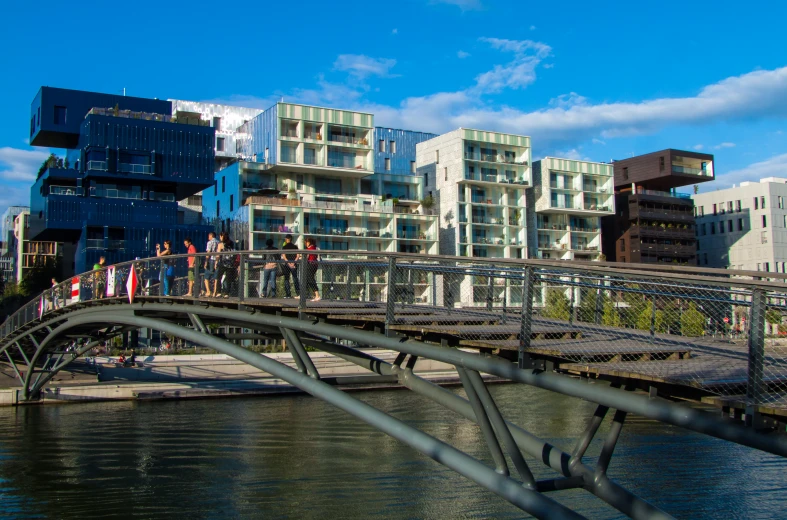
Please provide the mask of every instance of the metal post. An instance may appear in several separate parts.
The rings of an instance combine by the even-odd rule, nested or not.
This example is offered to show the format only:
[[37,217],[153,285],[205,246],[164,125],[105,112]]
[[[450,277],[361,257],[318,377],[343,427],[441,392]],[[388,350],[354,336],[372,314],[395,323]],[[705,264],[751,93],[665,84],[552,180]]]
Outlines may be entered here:
[[390,327],[395,321],[395,282],[397,266],[396,265],[396,257],[390,256],[388,264],[387,289],[386,311],[385,326],[385,331],[387,336],[391,336],[392,334]]
[[533,267],[527,266],[524,271],[524,275],[522,299],[522,306],[520,324],[520,332],[518,356],[518,368],[525,368],[526,351],[530,348],[531,335],[532,315],[533,284],[535,280]]
[[[575,292],[576,288],[574,285],[570,285],[570,299],[569,326],[573,325],[573,324],[576,319]],[[571,280],[572,284],[576,281],[573,277],[569,279]]]
[[[239,301],[243,302],[248,290],[246,279],[248,277],[246,272],[248,263],[247,262],[247,258],[245,254],[242,253],[239,255],[240,259],[238,270],[238,297]],[[274,294],[275,292],[275,286],[274,288]]]
[[493,306],[493,277],[491,271],[488,276],[488,280],[486,300],[486,304],[487,310],[492,310]]
[[351,267],[349,261],[348,261],[346,278],[347,276],[346,285],[346,295],[345,299],[349,301],[351,299],[352,293],[352,287],[351,276],[352,272]]
[[12,367],[18,378],[22,383],[24,383],[24,379],[17,367],[16,364],[11,357],[8,352],[8,350],[7,349],[4,353]]
[[301,256],[298,277],[299,275],[300,281],[300,289],[298,309],[299,311],[299,317],[300,319],[303,310],[306,306],[307,294],[306,296],[307,291],[306,284],[307,279],[307,275],[306,271],[308,266],[307,258],[308,260],[308,255],[302,252]]
[[291,329],[283,328],[282,329],[289,345],[291,344],[296,353],[302,360],[306,370],[311,377],[319,380],[320,378],[319,374],[316,368],[302,344],[297,333]]
[[602,321],[603,305],[603,290],[604,284],[603,280],[599,280],[599,287],[596,294],[594,314],[594,324],[600,325]]
[[407,270],[408,278],[408,294],[406,299],[407,303],[412,305],[414,302],[415,293],[414,280],[414,275],[412,267],[412,264],[410,264],[410,268]]
[[604,445],[600,454],[596,468],[596,474],[605,474],[608,468],[610,462],[627,414],[627,412],[619,410],[616,410],[611,427],[605,440]]
[[652,298],[652,309],[650,323],[650,342],[652,343],[654,339],[655,335],[656,319],[656,298],[655,294]]
[[750,426],[756,426],[756,420],[759,416],[757,409],[762,402],[766,392],[764,379],[765,339],[765,316],[767,308],[767,302],[765,290],[755,288],[752,292],[752,303],[750,311],[748,347],[748,368],[747,387],[746,424]]
[[479,397],[466,371],[462,367],[457,365],[456,369],[464,387],[470,403],[472,407],[478,424],[486,441],[488,447],[495,463],[495,471],[502,475],[508,476],[509,472],[506,461],[491,425],[489,418]]

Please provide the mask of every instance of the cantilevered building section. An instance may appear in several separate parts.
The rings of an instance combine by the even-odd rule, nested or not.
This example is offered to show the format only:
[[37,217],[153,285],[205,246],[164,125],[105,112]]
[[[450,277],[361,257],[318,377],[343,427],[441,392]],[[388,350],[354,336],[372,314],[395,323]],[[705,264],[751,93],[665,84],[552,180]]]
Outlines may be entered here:
[[210,186],[213,180],[215,135],[212,127],[198,115],[172,115],[171,102],[167,101],[42,87],[33,102],[31,109],[31,145],[67,148],[66,159],[50,161],[40,170],[31,190],[30,239],[36,241],[55,241],[76,244],[74,259],[63,258],[67,271],[84,272],[102,255],[110,264],[153,255],[155,244],[170,239],[176,247],[187,236],[202,242],[208,227],[179,224],[177,202]]
[[435,204],[440,213],[440,254],[474,257],[527,258],[526,188],[532,186],[530,137],[461,128],[417,145],[417,173],[425,179],[425,189],[434,192]]
[[533,170],[537,236],[537,258],[568,260],[598,260],[601,254],[601,217],[615,214],[613,187],[613,166],[608,164],[547,157],[534,163]]
[[714,180],[714,155],[670,149],[639,156],[614,162],[615,195],[616,215],[604,218],[602,222],[604,239],[603,249],[608,261],[643,263],[668,263],[696,265],[697,257],[694,207],[690,194],[677,192],[676,188]]

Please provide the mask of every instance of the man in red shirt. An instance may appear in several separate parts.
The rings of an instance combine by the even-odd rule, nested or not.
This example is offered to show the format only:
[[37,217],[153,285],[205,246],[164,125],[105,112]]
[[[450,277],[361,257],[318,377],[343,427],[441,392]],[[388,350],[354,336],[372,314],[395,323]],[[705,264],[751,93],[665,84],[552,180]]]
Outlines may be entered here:
[[[196,277],[196,258],[192,256],[187,257],[188,265],[188,293],[184,296],[193,297],[193,288]],[[189,236],[184,241],[184,245],[187,249],[187,255],[195,255],[197,250]]]

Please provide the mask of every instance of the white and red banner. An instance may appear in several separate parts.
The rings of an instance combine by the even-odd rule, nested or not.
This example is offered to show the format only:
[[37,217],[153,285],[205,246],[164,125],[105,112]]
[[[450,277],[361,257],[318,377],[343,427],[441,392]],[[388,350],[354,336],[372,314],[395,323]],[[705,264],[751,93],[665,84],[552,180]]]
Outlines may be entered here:
[[80,301],[80,281],[79,277],[73,277],[71,281],[72,285],[71,286],[71,299],[70,303],[75,303]]
[[112,297],[116,296],[115,291],[115,266],[108,266],[106,273],[107,278],[106,289],[106,293],[107,297]]
[[126,287],[129,298],[129,303],[133,303],[136,291],[139,285],[139,280],[137,275],[136,270],[133,264],[130,269],[128,279],[126,283]]

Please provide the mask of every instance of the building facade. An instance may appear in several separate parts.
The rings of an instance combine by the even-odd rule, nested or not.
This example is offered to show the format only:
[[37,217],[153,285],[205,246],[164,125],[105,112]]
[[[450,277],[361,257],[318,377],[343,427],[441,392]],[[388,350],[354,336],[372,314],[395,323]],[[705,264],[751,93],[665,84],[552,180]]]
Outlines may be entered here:
[[537,258],[550,259],[591,261],[600,259],[602,248],[601,218],[615,214],[614,197],[613,166],[609,164],[547,157],[533,164],[533,176],[537,232],[535,252]]
[[677,188],[714,180],[713,155],[670,149],[622,160],[613,162],[615,190],[615,215],[602,218],[603,236],[603,251],[608,261],[643,263],[671,263],[696,266],[697,256],[693,202],[689,194],[677,192]]
[[77,272],[84,272],[103,255],[110,264],[153,255],[155,244],[170,238],[177,252],[184,238],[191,236],[195,241],[204,239],[208,226],[178,224],[178,201],[199,192],[213,183],[215,132],[208,122],[193,116],[172,116],[172,102],[42,87],[34,100],[31,111],[31,143],[35,146],[62,147],[67,149],[65,160],[43,167],[31,189],[30,240],[68,242],[76,245],[74,261],[63,260]]
[[12,281],[16,281],[16,271],[18,252],[18,243],[14,231],[17,216],[24,212],[29,212],[29,206],[9,206],[3,214],[0,226],[0,265],[0,274],[3,282]]
[[416,165],[418,175],[424,178],[424,189],[433,192],[434,206],[440,210],[440,254],[474,257],[528,258],[526,214],[533,209],[526,201],[526,189],[532,185],[530,137],[461,128],[417,144]]
[[29,239],[29,225],[30,211],[24,211],[15,218],[14,234],[18,244],[15,277],[17,282],[21,282],[32,272],[45,269],[49,271],[55,279],[61,280],[66,266],[63,265],[64,257],[72,258],[74,253],[72,245],[54,241],[34,241]]
[[697,226],[697,251],[700,266],[755,271],[786,273],[787,269],[787,193],[787,178],[768,177],[756,182],[745,182],[727,189],[693,195]]

